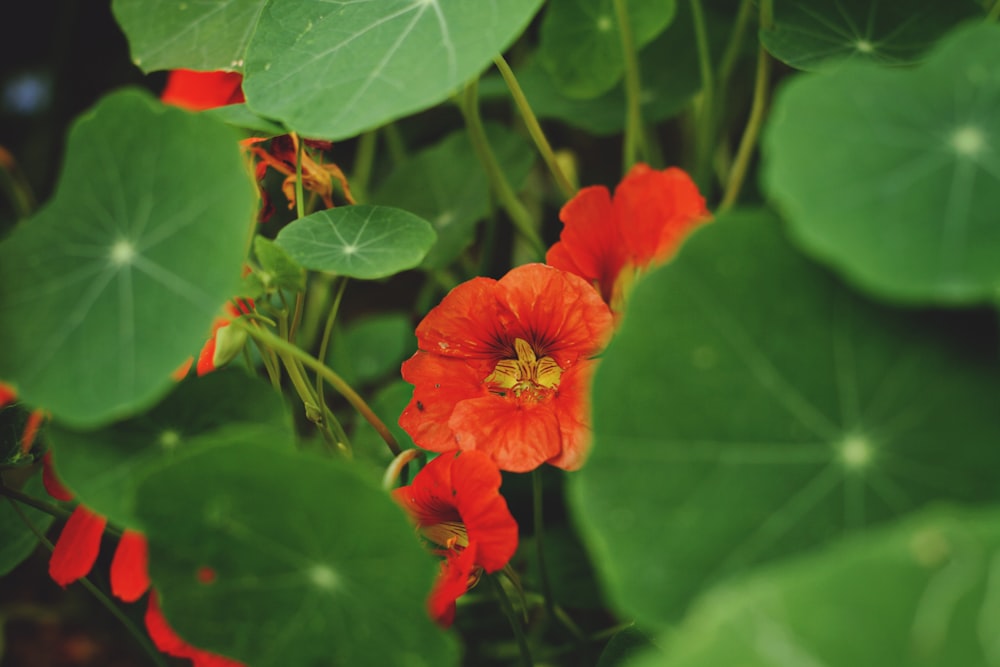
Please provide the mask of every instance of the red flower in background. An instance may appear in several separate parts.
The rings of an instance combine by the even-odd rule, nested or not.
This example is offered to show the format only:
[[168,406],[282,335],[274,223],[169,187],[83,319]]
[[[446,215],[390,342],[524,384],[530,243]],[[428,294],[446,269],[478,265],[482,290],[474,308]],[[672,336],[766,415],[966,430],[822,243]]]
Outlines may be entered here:
[[588,392],[595,361],[591,358],[603,349],[612,331],[612,315],[595,291],[579,277],[539,263],[515,268],[499,280],[478,277],[453,289],[417,326],[418,351],[402,365],[402,378],[415,385],[413,397],[398,421],[420,447],[440,452],[456,449],[481,451],[489,454],[501,469],[516,472],[530,471],[545,462],[568,470],[580,467],[590,442]]
[[236,104],[245,102],[241,87],[242,77],[241,73],[216,71],[203,72],[181,69],[169,72],[167,84],[161,95],[161,102],[194,111],[201,111],[231,104]]
[[689,233],[710,217],[705,202],[691,178],[677,167],[656,171],[643,164],[636,164],[616,188],[613,199],[605,186],[593,186],[581,189],[560,211],[560,220],[565,224],[558,241],[547,253],[546,260],[548,264],[580,276],[597,287],[605,301],[617,312],[621,311],[626,295],[637,273],[652,265],[663,263],[671,257]]
[[393,498],[402,505],[417,524],[422,534],[438,548],[438,553],[446,557],[428,603],[431,616],[443,626],[451,625],[455,612],[455,600],[477,582],[483,570],[492,573],[504,568],[516,550],[518,542],[518,527],[498,489],[502,482],[500,471],[487,455],[473,451],[451,451],[440,455],[425,466],[414,478],[411,484],[393,491]]

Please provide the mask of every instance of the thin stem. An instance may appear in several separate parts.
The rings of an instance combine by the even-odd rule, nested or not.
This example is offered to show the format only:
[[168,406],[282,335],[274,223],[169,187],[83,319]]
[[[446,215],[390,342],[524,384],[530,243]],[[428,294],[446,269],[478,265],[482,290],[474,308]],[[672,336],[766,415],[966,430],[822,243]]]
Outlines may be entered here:
[[713,146],[714,122],[713,94],[714,82],[711,58],[701,0],[690,0],[692,12],[693,27],[697,44],[700,74],[702,86],[698,101],[696,137],[697,145],[695,149],[696,160],[695,167],[695,179],[703,191],[708,191],[708,179],[710,171],[710,158]]
[[362,134],[358,140],[353,167],[350,180],[352,190],[359,201],[367,200],[367,190],[373,168],[375,153],[377,146],[377,133],[374,129]]
[[240,320],[234,320],[238,325],[243,327],[251,337],[277,352],[299,360],[305,366],[317,372],[339,392],[375,429],[384,440],[394,456],[398,455],[401,450],[394,436],[363,399],[336,373],[322,362],[301,349],[264,328],[250,326]]
[[638,57],[626,0],[613,0],[614,7],[619,28],[622,46],[622,53],[625,65],[626,120],[623,148],[623,171],[627,172],[632,165],[642,157],[646,157],[641,104],[641,81]]
[[729,209],[738,199],[764,119],[768,101],[771,59],[762,45],[758,52],[757,70],[752,104],[750,114],[728,177],[723,198],[719,206],[719,212]]
[[[328,346],[331,338],[333,326],[337,316],[341,302],[344,293],[349,279],[346,276],[340,279],[335,296],[328,315],[320,343],[318,355],[318,359],[324,362],[326,361]],[[324,388],[323,378],[317,374],[316,381],[316,393],[321,405],[325,405]]]
[[523,629],[503,586],[498,577],[491,575],[486,575],[492,584],[502,609],[510,624],[519,648],[521,659],[524,667],[533,667],[533,661],[529,647]]
[[302,218],[305,214],[305,208],[303,184],[302,171],[302,160],[304,148],[304,142],[293,133],[292,137],[296,144],[296,179],[295,183],[296,201],[296,208],[297,218]]
[[[162,653],[156,649],[146,635],[135,626],[129,617],[122,612],[115,603],[111,600],[96,586],[86,577],[82,577],[79,581],[126,629],[149,656],[158,667],[169,667]],[[15,502],[8,496],[8,501],[24,523],[37,538],[50,552],[54,550],[54,546],[31,521],[31,520]]]
[[536,555],[545,607],[550,618],[556,618],[555,602],[553,598],[551,585],[545,558],[544,547],[544,527],[543,486],[540,469],[536,468],[532,473],[532,489],[534,536]]
[[564,197],[568,200],[575,195],[576,189],[563,171],[525,95],[509,65],[501,54],[493,58],[495,64],[505,82],[518,109],[529,133]]
[[742,47],[744,37],[750,19],[753,0],[742,0],[725,50],[720,60],[719,73],[716,84],[717,98],[720,108],[722,105],[722,99],[726,89]]
[[398,164],[406,160],[407,156],[407,147],[399,127],[395,123],[391,123],[383,127],[383,131],[389,153],[393,163]]
[[538,233],[534,227],[531,215],[516,195],[498,162],[488,142],[479,112],[477,93],[477,83],[474,81],[466,86],[462,96],[460,107],[465,120],[470,140],[477,155],[484,168],[501,205],[509,216],[516,230],[529,242],[536,254],[540,257],[545,255],[545,247]]
[[287,339],[292,342],[295,342],[298,328],[301,322],[305,296],[305,292],[298,292],[296,295],[296,299],[294,307]]
[[41,500],[6,486],[0,478],[0,495],[6,496],[10,500],[15,500],[26,505],[57,518],[66,519],[72,514],[72,511],[58,505]]

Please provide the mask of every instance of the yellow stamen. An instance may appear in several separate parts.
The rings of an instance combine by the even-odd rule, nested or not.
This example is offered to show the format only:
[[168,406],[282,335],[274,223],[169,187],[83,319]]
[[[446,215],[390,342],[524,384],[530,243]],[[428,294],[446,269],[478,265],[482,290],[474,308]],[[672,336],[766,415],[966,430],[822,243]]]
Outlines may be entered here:
[[506,391],[512,390],[517,397],[527,390],[537,393],[540,389],[551,390],[558,386],[563,370],[551,356],[545,356],[539,359],[530,344],[522,338],[516,338],[515,343],[516,359],[505,359],[498,362],[494,370],[484,381],[496,393],[506,396]]

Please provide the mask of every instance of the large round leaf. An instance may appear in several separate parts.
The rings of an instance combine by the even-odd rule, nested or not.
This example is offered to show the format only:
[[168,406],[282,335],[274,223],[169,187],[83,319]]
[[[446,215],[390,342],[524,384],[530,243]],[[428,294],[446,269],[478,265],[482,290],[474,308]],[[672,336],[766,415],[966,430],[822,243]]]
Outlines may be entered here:
[[170,374],[202,344],[221,305],[236,292],[253,219],[254,190],[238,147],[236,133],[218,121],[163,106],[144,93],[126,91],[111,95],[77,122],[70,134],[63,172],[54,199],[33,218],[20,224],[0,247],[0,377],[15,383],[24,402],[50,411],[56,419],[78,427],[96,426],[146,407],[171,386]]
[[266,0],[161,0],[155,3],[144,0],[113,0],[112,7],[115,17],[129,41],[133,62],[144,71],[182,68],[200,70],[238,70],[242,68],[244,53]]
[[[610,90],[620,81],[625,71],[625,61],[619,24],[612,0],[551,0],[541,25],[539,55],[541,63],[550,74],[559,91],[572,98],[593,98]],[[652,40],[668,26],[673,19],[676,7],[674,0],[632,0],[627,3],[630,26],[635,48],[640,48]]]
[[288,665],[400,665],[446,667],[458,661],[453,643],[430,621],[425,602],[436,568],[432,557],[423,550],[411,524],[387,494],[356,471],[334,461],[237,442],[200,451],[150,475],[139,487],[137,509],[150,541],[150,573],[160,592],[163,611],[177,631],[196,645],[230,655],[256,667],[284,667]]
[[972,25],[953,33],[916,70],[888,70],[872,65],[844,66],[828,73],[795,77],[779,94],[765,136],[764,184],[773,199],[785,210],[795,237],[808,250],[844,272],[848,278],[876,294],[893,299],[951,304],[992,300],[1000,283],[1000,225],[995,224],[1000,198],[1000,26]]
[[54,425],[48,429],[47,436],[53,447],[59,477],[81,502],[121,526],[134,526],[133,504],[136,484],[147,471],[166,464],[196,441],[228,432],[239,432],[246,441],[291,447],[293,436],[289,417],[282,398],[269,384],[249,377],[241,369],[227,369],[184,381],[156,407],[145,414],[95,431],[74,431]]
[[374,279],[386,277],[417,266],[435,242],[436,234],[428,222],[404,210],[383,206],[359,205],[320,211],[294,221],[279,231],[276,241],[293,259],[307,269],[330,272],[361,279]]
[[510,0],[483,2],[460,0],[380,0],[376,2],[325,2],[321,0],[272,0],[265,8],[246,55],[244,90],[250,107],[263,116],[277,119],[296,131],[314,138],[341,139],[441,102],[472,77],[480,72],[523,31],[540,5],[542,0]]
[[684,623],[661,643],[665,651],[628,663],[629,667],[717,667],[725,664],[746,667],[794,666],[799,667],[988,667],[997,664],[1000,560],[1000,510],[973,512],[939,508],[865,534],[822,551],[764,571],[704,596]]
[[978,502],[1000,498],[995,472],[1000,466],[1000,375],[988,330],[981,359],[970,345],[952,348],[928,332],[927,322],[908,313],[876,307],[843,288],[833,276],[793,251],[770,215],[759,213],[722,217],[697,231],[672,263],[649,275],[634,291],[620,328],[601,361],[593,386],[594,449],[588,464],[571,480],[576,517],[589,539],[614,604],[643,623],[659,624],[675,619],[697,592],[726,576],[822,544],[843,534],[890,519],[938,499]]
[[867,60],[886,65],[901,65],[916,62],[934,42],[960,21],[983,13],[972,0],[893,0],[889,2],[873,2],[869,0],[775,0],[774,5],[774,22],[769,28],[761,30],[760,40],[773,56],[798,69],[815,70],[848,60]]

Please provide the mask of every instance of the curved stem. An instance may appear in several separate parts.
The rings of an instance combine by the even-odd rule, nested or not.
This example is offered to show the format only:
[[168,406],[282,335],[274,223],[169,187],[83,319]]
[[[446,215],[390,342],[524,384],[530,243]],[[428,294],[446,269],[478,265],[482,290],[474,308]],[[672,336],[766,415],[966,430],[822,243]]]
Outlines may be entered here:
[[305,209],[302,170],[302,160],[304,147],[304,143],[294,132],[291,136],[296,146],[296,179],[295,183],[296,201],[296,208],[297,218],[303,218]]
[[460,107],[465,120],[472,146],[484,168],[501,205],[510,217],[515,228],[531,245],[539,257],[544,256],[545,252],[544,244],[535,228],[530,214],[523,204],[518,198],[503,172],[488,142],[479,112],[477,92],[477,83],[474,81],[466,86],[462,96]]
[[66,519],[73,513],[61,506],[38,499],[6,486],[0,478],[0,495],[7,496],[11,501],[15,500],[28,506],[57,518]]
[[249,335],[264,345],[273,349],[279,354],[285,354],[300,361],[303,365],[315,371],[347,400],[372,426],[384,440],[394,456],[398,455],[401,450],[393,435],[362,398],[336,373],[322,362],[301,349],[264,328],[253,327],[239,319],[234,321],[246,330]]
[[697,44],[700,76],[702,85],[698,103],[695,156],[696,154],[695,179],[703,192],[707,191],[710,171],[710,158],[713,152],[714,126],[714,82],[711,57],[702,7],[701,0],[690,0],[692,12],[693,27]]
[[725,50],[720,60],[719,73],[716,84],[717,101],[721,108],[723,104],[723,98],[741,49],[751,13],[753,0],[742,0]]
[[377,144],[377,133],[374,129],[362,134],[358,140],[353,167],[350,179],[352,190],[359,201],[368,200],[368,186],[371,176]]
[[622,46],[622,52],[625,68],[626,120],[623,147],[623,172],[627,172],[634,163],[645,156],[645,146],[641,104],[641,81],[638,57],[627,6],[627,0],[613,0]]
[[727,181],[724,195],[719,207],[720,212],[729,209],[737,200],[748,170],[749,165],[763,123],[768,101],[771,59],[762,45],[759,49],[753,100],[747,124],[743,134]]
[[[332,329],[338,313],[341,301],[349,279],[346,277],[342,277],[339,282],[336,293],[327,318],[320,344],[317,358],[325,363],[330,339],[332,334]],[[317,373],[316,384],[316,394],[321,405],[325,405],[324,388],[323,379]]]
[[533,661],[529,647],[521,624],[505,591],[498,577],[491,575],[486,575],[492,584],[502,609],[510,624],[519,648],[521,659],[524,667],[533,667]]
[[563,171],[537,119],[513,72],[501,54],[494,58],[494,63],[504,80],[519,111],[527,129],[541,155],[563,195],[568,200],[575,195],[576,189]]

